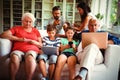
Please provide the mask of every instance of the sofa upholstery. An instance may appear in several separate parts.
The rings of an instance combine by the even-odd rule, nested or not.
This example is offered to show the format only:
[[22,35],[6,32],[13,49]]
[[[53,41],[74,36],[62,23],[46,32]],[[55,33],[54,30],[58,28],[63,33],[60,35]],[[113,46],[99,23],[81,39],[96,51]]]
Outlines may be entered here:
[[[105,53],[105,59],[104,63],[97,65],[93,66],[89,72],[87,78],[87,80],[118,80],[118,74],[120,63],[120,46],[116,45],[109,45]],[[10,76],[9,75],[9,55],[11,50],[12,44],[12,42],[10,40],[6,39],[0,38],[0,71],[1,69],[0,74],[0,80],[9,80]],[[17,75],[17,80],[25,80],[25,75],[24,64],[23,66],[24,62],[22,62],[20,66],[20,68]],[[69,73],[68,70],[67,65],[65,65],[61,75],[61,80],[69,80],[68,77]],[[40,80],[40,72],[38,67],[37,65],[34,75],[33,80]],[[47,35],[46,31],[44,30],[40,30],[41,35],[42,37],[46,35]],[[76,64],[76,76],[78,72],[80,67],[79,64]]]
[[109,45],[107,49],[106,48],[105,57],[104,63],[98,65],[94,65],[91,69],[91,71],[89,71],[88,76],[88,78],[87,76],[88,80],[118,80],[118,75],[120,68],[119,69],[120,65],[120,46],[116,45]]

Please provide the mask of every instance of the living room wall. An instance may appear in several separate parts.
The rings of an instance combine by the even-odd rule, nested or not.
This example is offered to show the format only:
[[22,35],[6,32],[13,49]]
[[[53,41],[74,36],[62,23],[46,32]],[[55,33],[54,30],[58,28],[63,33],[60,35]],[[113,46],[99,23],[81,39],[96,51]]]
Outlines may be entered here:
[[0,0],[0,10],[1,8],[0,13],[0,33],[2,33],[3,29],[2,25],[3,27],[2,22],[2,16],[3,18],[2,14],[3,16],[2,11],[3,11],[2,8],[3,10],[2,5],[2,0]]

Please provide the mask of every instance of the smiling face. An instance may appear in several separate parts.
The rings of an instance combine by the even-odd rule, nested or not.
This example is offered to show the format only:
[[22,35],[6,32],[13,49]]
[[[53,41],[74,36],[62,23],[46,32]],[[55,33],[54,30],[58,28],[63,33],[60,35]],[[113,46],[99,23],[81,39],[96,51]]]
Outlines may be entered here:
[[71,29],[69,29],[66,31],[66,35],[68,39],[72,39],[74,34],[74,31]]
[[27,16],[22,20],[22,24],[24,28],[27,28],[32,27],[33,23],[32,19],[29,17]]
[[98,21],[94,19],[92,19],[89,21],[88,28],[90,32],[97,32],[99,30],[100,26]]
[[54,39],[57,31],[55,26],[54,26],[50,24],[48,25],[47,26],[47,33],[50,38],[50,39]]

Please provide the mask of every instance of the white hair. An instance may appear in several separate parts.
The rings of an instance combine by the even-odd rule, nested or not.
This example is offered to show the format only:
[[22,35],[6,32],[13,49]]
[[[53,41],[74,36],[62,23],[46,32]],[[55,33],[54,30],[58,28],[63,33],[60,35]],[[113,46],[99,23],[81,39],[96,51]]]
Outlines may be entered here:
[[25,17],[28,17],[32,19],[33,23],[35,22],[35,18],[33,14],[28,12],[26,13],[24,13],[22,17],[22,19],[23,21]]
[[100,28],[100,21],[96,18],[92,18],[89,20],[89,24],[91,21],[97,21],[97,24]]

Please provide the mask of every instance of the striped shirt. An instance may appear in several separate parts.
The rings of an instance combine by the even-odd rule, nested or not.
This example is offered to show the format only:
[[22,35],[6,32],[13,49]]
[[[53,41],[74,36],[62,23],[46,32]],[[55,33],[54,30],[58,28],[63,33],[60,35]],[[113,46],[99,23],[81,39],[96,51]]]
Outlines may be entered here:
[[46,36],[44,37],[43,38],[43,46],[48,46],[59,47],[61,43],[61,41],[59,37],[56,37],[55,40],[49,40],[51,39],[47,36]]

